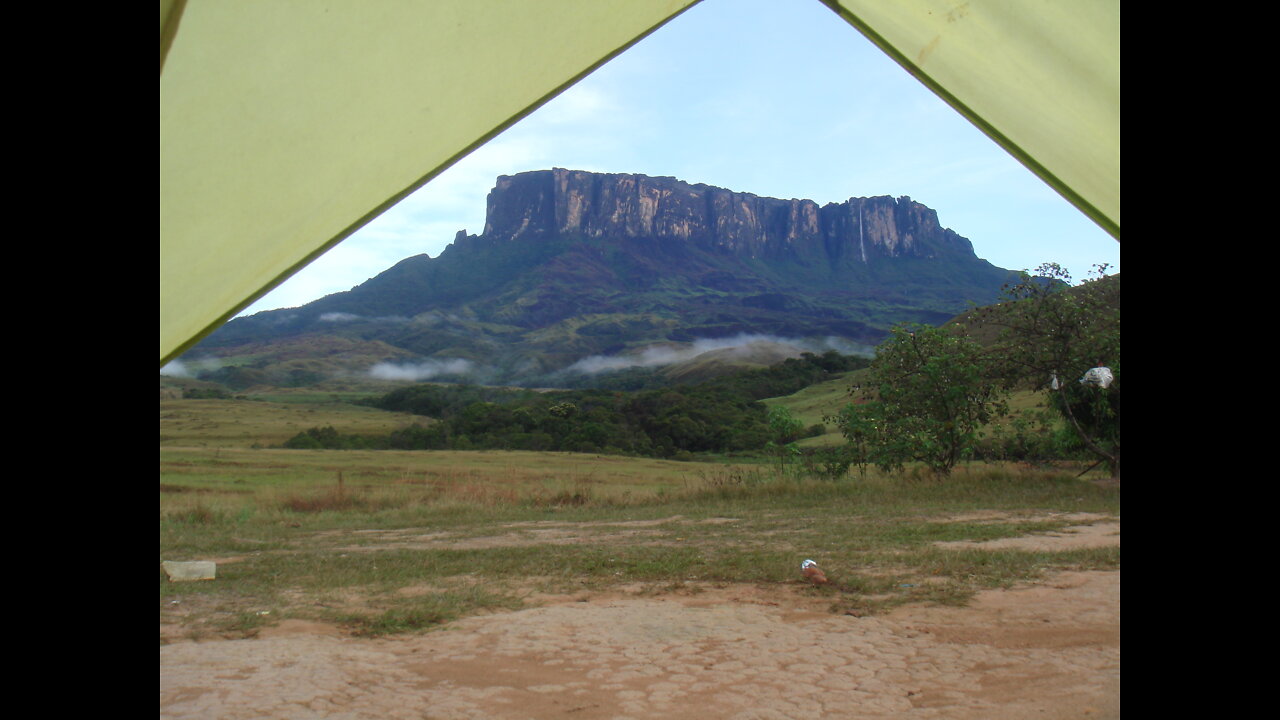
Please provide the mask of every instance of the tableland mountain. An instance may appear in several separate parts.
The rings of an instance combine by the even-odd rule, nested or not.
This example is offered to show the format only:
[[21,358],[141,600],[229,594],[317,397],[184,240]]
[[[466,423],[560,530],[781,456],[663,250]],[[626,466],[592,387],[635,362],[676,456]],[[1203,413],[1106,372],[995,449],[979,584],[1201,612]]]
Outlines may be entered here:
[[486,226],[479,236],[460,231],[439,257],[411,256],[357,287],[296,308],[268,311],[230,321],[183,357],[223,356],[222,378],[236,383],[307,384],[336,371],[383,374],[492,383],[557,385],[579,372],[670,362],[708,350],[722,361],[728,356],[874,347],[898,321],[941,324],[972,305],[993,303],[1012,274],[977,257],[970,241],[941,225],[935,211],[907,197],[854,198],[821,206],[811,200],[770,198],[669,178],[552,169],[499,177],[488,197]]

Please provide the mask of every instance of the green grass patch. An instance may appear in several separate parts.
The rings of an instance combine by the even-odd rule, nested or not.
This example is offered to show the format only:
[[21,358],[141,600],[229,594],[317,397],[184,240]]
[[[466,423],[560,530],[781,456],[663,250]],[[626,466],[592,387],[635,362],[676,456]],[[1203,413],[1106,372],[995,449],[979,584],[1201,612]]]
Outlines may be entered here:
[[[834,481],[775,476],[763,465],[711,465],[558,453],[429,453],[162,449],[160,521],[161,560],[217,560],[217,580],[172,584],[160,573],[161,627],[181,626],[192,632],[244,637],[286,617],[335,622],[362,636],[421,631],[469,614],[523,607],[535,593],[560,594],[628,589],[641,592],[690,591],[713,584],[749,583],[830,597],[832,607],[877,612],[911,601],[961,605],[981,589],[1030,581],[1053,569],[1117,569],[1119,548],[1041,552],[985,548],[980,543],[1059,530],[1085,517],[1119,517],[1119,490],[1076,479],[1071,472],[1036,472],[997,466],[973,466],[947,478],[854,476]],[[816,559],[838,586],[811,589],[798,581],[799,562]],[[937,544],[957,541],[978,543],[958,550]]]

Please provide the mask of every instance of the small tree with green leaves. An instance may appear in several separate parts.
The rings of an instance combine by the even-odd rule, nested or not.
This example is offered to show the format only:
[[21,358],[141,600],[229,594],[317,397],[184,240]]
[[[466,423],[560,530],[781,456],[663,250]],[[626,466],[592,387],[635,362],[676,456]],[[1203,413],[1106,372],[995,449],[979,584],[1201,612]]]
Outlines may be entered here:
[[920,325],[896,326],[889,338],[879,346],[869,371],[870,383],[861,403],[847,408],[842,428],[847,438],[869,445],[870,458],[885,471],[900,470],[906,461],[920,461],[940,475],[948,475],[955,466],[973,453],[981,427],[1007,413],[1007,392],[987,373],[987,360],[981,347],[953,327],[937,328]]
[[[877,463],[881,458],[880,404],[863,402],[862,404],[849,403],[835,415],[823,418],[828,422],[835,424],[840,430],[846,440],[843,452],[849,463],[857,467],[861,478],[865,479],[868,466]],[[856,393],[859,388],[853,388],[851,392]]]
[[779,474],[784,473],[787,465],[791,460],[800,455],[799,449],[796,442],[804,431],[803,421],[794,417],[789,409],[783,406],[773,406],[768,412],[769,429],[771,437],[765,448],[777,459]]

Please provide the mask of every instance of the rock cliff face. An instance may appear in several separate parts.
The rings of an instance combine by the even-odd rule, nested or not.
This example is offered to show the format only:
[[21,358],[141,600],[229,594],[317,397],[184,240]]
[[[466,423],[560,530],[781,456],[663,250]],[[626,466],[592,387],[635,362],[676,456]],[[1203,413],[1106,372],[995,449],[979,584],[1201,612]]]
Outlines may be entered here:
[[855,198],[821,207],[811,200],[782,200],[660,177],[553,169],[500,177],[488,198],[485,237],[508,240],[554,234],[592,238],[647,238],[688,242],[705,249],[717,249],[754,259],[791,259],[832,265],[875,262],[878,258],[972,256],[972,243],[940,225],[935,211],[906,197]]
[[461,232],[439,257],[412,256],[348,292],[334,294],[299,308],[268,312],[233,321],[200,344],[203,349],[241,347],[305,335],[380,343],[428,362],[459,359],[495,368],[488,381],[554,383],[555,373],[586,358],[640,352],[653,347],[735,337],[808,338],[865,346],[876,345],[896,322],[942,323],[973,303],[983,305],[995,300],[1010,274],[976,257],[970,242],[940,225],[935,211],[906,197],[855,198],[821,207],[809,200],[781,200],[666,178],[553,169],[500,177],[488,198],[486,226],[479,236]]

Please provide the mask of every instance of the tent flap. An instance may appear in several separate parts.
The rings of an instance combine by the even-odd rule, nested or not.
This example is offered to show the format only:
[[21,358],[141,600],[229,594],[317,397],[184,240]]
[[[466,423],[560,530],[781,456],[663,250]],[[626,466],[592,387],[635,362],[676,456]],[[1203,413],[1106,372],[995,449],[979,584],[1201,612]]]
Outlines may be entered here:
[[1067,3],[1025,0],[971,0],[961,3],[948,0],[823,0],[826,4],[1118,240],[1120,235],[1120,21],[1118,0],[1094,0]]

